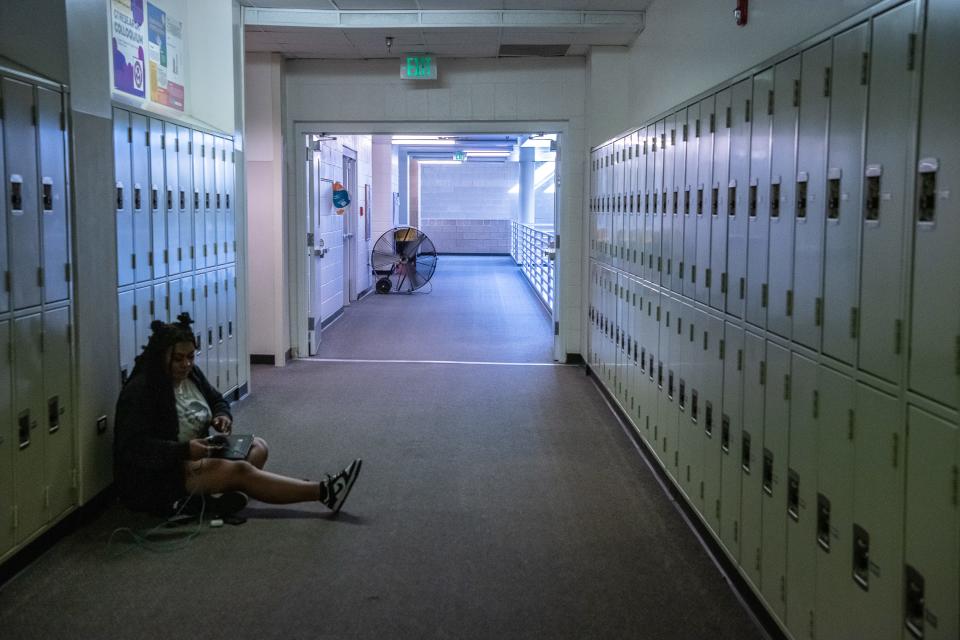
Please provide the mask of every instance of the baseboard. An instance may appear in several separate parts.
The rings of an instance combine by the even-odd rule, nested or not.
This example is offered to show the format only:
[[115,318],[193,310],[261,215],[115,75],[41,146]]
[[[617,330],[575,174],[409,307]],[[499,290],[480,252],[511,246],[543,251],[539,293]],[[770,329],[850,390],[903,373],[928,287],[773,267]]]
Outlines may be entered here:
[[326,319],[322,321],[320,326],[321,330],[325,329],[331,324],[342,316],[344,311],[344,307],[342,307],[339,309]]
[[577,353],[567,353],[565,361],[566,364],[577,365],[586,365],[585,361],[581,354]]
[[661,487],[678,510],[733,590],[735,594],[755,622],[771,640],[789,640],[786,634],[741,573],[738,567],[731,559],[685,496],[659,462],[649,446],[632,426],[629,417],[590,366],[585,365],[586,375],[593,378],[594,384],[603,396],[607,404],[616,415],[623,429],[656,477]]
[[259,364],[274,365],[276,364],[275,357],[273,354],[250,354],[250,364]]
[[57,543],[83,526],[88,524],[113,503],[115,499],[112,485],[102,491],[85,504],[79,507],[15,553],[0,565],[0,587],[36,560]]

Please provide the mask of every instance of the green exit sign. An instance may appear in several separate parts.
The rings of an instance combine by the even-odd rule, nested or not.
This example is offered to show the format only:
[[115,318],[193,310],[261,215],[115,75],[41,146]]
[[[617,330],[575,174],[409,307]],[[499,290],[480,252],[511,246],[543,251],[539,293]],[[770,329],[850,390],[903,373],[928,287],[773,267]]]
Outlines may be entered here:
[[466,153],[463,151],[456,151],[453,156],[453,160],[463,162],[467,159]]
[[433,80],[437,79],[437,62],[433,55],[427,54],[412,54],[405,54],[401,59],[401,78],[413,80]]

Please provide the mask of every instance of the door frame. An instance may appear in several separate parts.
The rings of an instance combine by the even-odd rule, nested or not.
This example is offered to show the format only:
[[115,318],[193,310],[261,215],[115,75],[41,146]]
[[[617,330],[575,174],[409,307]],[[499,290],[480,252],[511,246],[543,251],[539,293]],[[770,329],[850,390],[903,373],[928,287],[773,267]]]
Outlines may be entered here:
[[[286,180],[294,188],[286,190],[287,203],[285,219],[288,278],[288,316],[292,357],[301,357],[307,354],[308,278],[305,261],[299,258],[306,253],[306,217],[301,214],[307,205],[303,202],[305,191],[303,167],[306,159],[305,136],[312,134],[326,135],[427,134],[479,133],[504,134],[530,132],[555,133],[569,145],[573,131],[570,121],[562,120],[544,121],[434,121],[428,122],[406,121],[301,121],[292,123],[291,140],[295,142],[287,147]],[[585,224],[583,211],[586,195],[575,201],[568,201],[565,196],[564,182],[583,178],[586,172],[583,163],[577,163],[578,153],[561,153],[557,163],[555,205],[555,232],[558,238],[555,265],[555,290],[553,316],[554,334],[554,359],[564,363],[567,353],[580,353],[580,341],[568,346],[565,326],[579,326],[580,306],[564,308],[565,292],[568,288],[575,293],[582,290],[583,250],[568,253],[560,248],[580,245]]]

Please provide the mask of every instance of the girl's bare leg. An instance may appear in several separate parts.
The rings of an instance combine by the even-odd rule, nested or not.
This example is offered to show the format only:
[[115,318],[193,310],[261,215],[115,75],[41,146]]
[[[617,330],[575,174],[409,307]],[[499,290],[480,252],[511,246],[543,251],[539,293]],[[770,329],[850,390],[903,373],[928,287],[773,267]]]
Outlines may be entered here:
[[188,492],[208,494],[229,491],[241,491],[260,501],[275,504],[283,504],[320,500],[320,483],[295,479],[261,470],[248,461],[238,461],[219,459],[204,459],[184,463],[185,483]]

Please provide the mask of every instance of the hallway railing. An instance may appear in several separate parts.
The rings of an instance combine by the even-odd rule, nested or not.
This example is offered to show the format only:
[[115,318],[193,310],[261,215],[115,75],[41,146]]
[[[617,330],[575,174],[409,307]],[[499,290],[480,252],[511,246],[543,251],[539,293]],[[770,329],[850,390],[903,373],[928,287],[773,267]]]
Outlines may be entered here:
[[511,242],[511,255],[541,299],[550,311],[553,311],[555,274],[554,264],[555,248],[555,238],[553,225],[528,225],[514,221],[512,225]]

